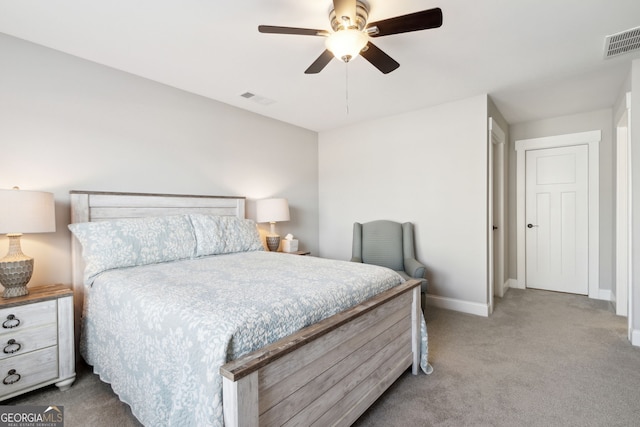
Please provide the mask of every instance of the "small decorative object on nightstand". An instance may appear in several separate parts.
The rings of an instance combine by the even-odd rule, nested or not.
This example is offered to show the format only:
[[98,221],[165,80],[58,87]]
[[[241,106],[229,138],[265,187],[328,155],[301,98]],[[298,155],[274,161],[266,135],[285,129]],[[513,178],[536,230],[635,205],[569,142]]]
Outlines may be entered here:
[[256,222],[270,222],[270,233],[266,236],[267,246],[270,251],[277,251],[280,244],[281,237],[275,232],[275,223],[278,222],[290,220],[289,208],[287,199],[281,198],[268,199],[258,200],[256,204]]
[[30,295],[0,300],[0,372],[0,401],[4,400],[47,385],[54,384],[61,390],[67,390],[75,380],[74,327],[73,314],[73,291],[63,285],[52,285],[31,288]]
[[290,253],[297,252],[298,250],[298,240],[293,238],[293,234],[287,234],[282,242],[282,251],[285,252]]
[[42,233],[55,231],[55,221],[54,198],[52,193],[20,190],[15,186],[13,190],[0,190],[0,233],[6,233],[9,238],[9,252],[4,258],[0,259],[0,282],[4,287],[3,298],[12,298],[29,294],[27,285],[31,278],[33,270],[34,259],[21,252],[20,238],[23,233]]

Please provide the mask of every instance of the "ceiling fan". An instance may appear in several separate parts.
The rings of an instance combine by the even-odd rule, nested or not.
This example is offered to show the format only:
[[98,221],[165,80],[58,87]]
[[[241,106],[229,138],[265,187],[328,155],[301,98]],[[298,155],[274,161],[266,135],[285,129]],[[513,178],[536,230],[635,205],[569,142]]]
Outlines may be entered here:
[[309,67],[304,73],[309,74],[315,74],[321,72],[334,57],[346,63],[361,55],[385,75],[399,67],[399,63],[373,44],[369,39],[377,37],[441,27],[442,23],[442,12],[440,8],[434,8],[370,23],[367,23],[369,9],[367,4],[360,0],[333,0],[333,8],[328,15],[333,31],[288,27],[261,25],[257,29],[262,33],[304,35],[326,37],[325,50]]

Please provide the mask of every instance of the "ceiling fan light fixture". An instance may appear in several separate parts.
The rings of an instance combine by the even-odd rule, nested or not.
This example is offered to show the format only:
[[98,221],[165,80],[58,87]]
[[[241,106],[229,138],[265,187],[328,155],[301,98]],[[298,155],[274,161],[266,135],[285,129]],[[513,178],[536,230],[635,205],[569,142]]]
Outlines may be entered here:
[[356,58],[367,45],[368,41],[368,36],[362,31],[355,29],[346,29],[344,30],[336,31],[328,36],[325,44],[327,49],[332,52],[336,58],[344,62],[348,62]]
[[326,37],[324,50],[318,58],[305,70],[305,74],[316,74],[321,71],[335,58],[346,63],[351,61],[359,55],[384,74],[389,74],[401,65],[369,40],[374,38],[435,28],[442,26],[443,17],[441,8],[433,8],[368,23],[368,0],[333,0],[333,7],[329,14],[329,18],[333,32],[315,29],[262,25],[258,25],[258,31],[262,33],[304,35]]

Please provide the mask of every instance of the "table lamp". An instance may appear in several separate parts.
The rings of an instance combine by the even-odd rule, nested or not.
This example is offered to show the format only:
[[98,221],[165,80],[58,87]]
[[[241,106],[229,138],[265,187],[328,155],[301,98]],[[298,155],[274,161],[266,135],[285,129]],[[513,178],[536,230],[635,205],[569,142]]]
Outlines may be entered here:
[[275,231],[275,223],[277,222],[290,220],[289,208],[287,199],[281,198],[272,198],[270,199],[266,199],[258,200],[256,204],[256,222],[262,223],[266,222],[270,222],[270,232],[266,237],[267,246],[270,251],[277,251],[281,238]]
[[42,233],[55,231],[55,207],[53,194],[48,192],[26,191],[15,188],[11,190],[0,189],[0,233],[7,234],[9,241],[9,250],[7,255],[0,260],[0,283],[4,288],[3,298],[11,298],[29,294],[27,284],[31,278],[33,271],[34,260],[21,252],[20,239],[23,233]]

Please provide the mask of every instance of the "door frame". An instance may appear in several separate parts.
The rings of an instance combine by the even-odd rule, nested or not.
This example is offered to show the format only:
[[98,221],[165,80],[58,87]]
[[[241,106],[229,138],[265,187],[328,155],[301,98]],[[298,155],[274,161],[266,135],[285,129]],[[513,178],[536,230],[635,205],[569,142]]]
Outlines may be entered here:
[[616,206],[615,211],[616,227],[615,248],[616,252],[615,261],[616,282],[615,293],[616,314],[622,316],[628,316],[631,311],[629,309],[632,262],[631,257],[631,208],[630,155],[631,151],[630,124],[630,92],[625,95],[626,104],[621,117],[616,125]]
[[[504,131],[493,118],[489,117],[488,125],[489,151],[488,160],[489,164],[488,183],[488,222],[487,226],[489,247],[488,248],[488,292],[487,299],[489,303],[489,313],[492,314],[494,303],[494,295],[503,297],[505,288],[504,282],[505,250],[505,195],[504,191],[505,185],[504,175],[505,165],[505,149],[506,135]],[[494,200],[497,196],[497,212],[494,212]],[[496,243],[498,250],[497,260],[495,254],[495,247]],[[497,156],[497,165],[494,161],[494,151]],[[497,230],[493,231],[493,226],[498,226]],[[498,194],[493,191],[496,186]]]
[[588,145],[588,196],[589,200],[588,225],[589,232],[588,243],[589,260],[588,275],[588,298],[603,299],[609,299],[604,295],[600,295],[599,282],[599,169],[599,146],[601,139],[601,130],[522,140],[515,141],[516,157],[516,229],[517,251],[517,273],[516,286],[522,289],[526,288],[526,237],[525,233],[526,203],[525,191],[526,169],[525,165],[526,151],[531,150],[582,145]]

